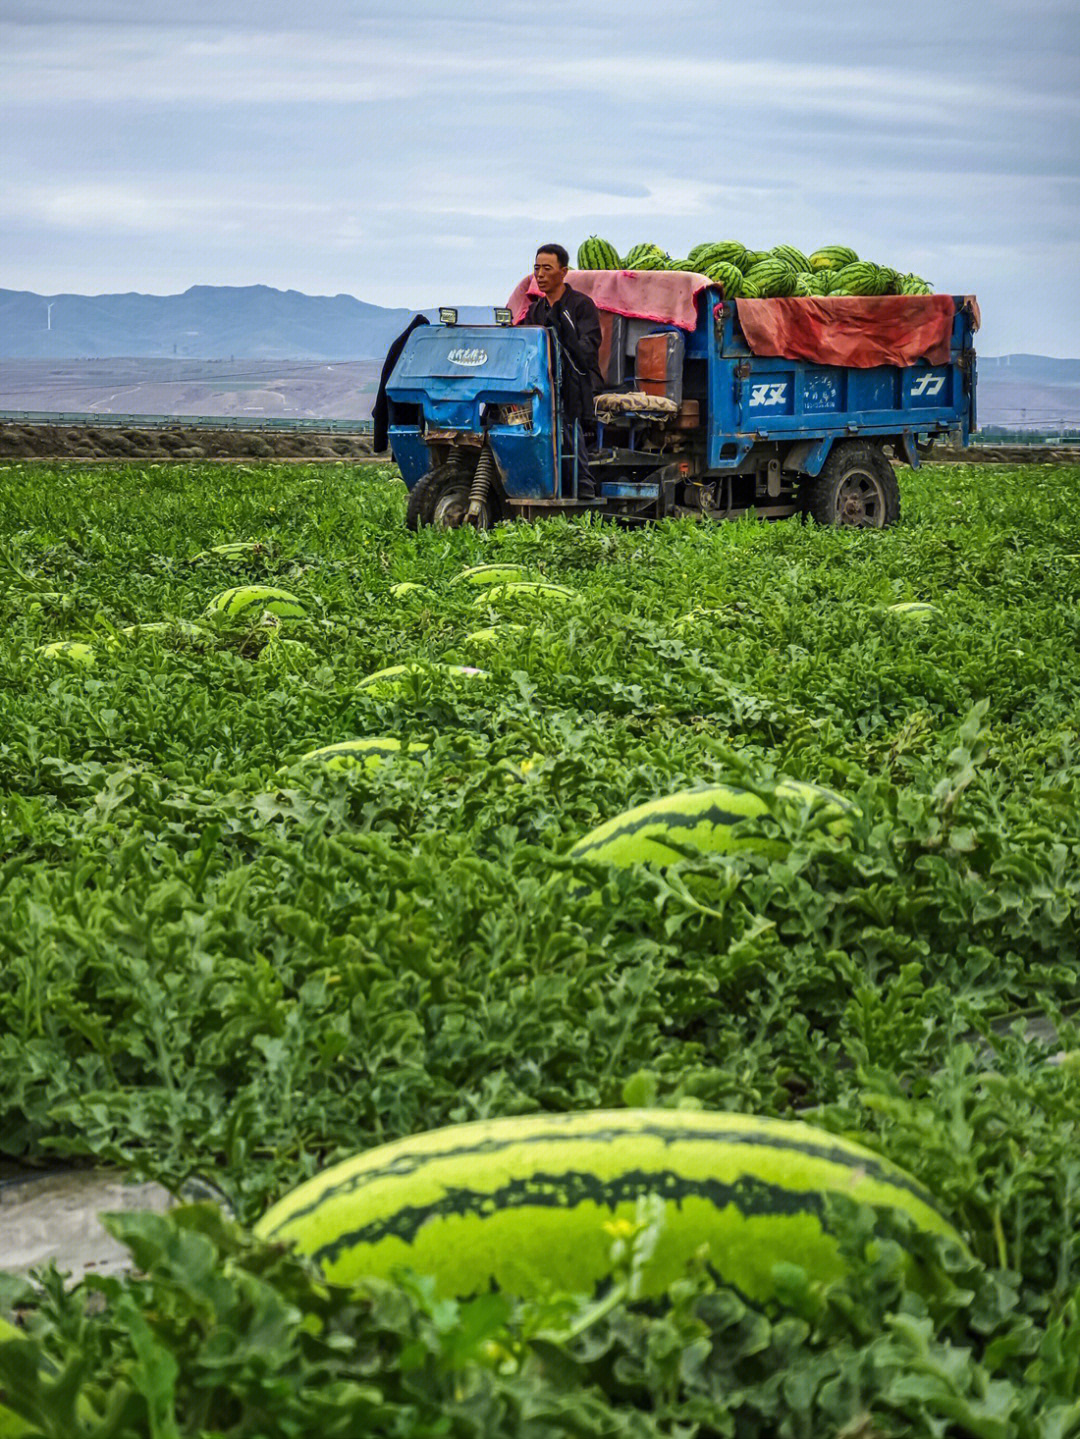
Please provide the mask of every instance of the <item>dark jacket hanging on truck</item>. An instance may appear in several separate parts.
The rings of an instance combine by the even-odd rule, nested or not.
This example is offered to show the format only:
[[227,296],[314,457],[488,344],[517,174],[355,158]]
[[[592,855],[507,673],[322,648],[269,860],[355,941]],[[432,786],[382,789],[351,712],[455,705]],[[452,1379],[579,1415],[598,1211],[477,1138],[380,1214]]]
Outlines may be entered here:
[[552,306],[543,294],[533,299],[522,323],[528,325],[548,325],[555,329],[561,343],[566,362],[563,367],[565,418],[570,422],[578,418],[587,434],[595,428],[594,398],[604,387],[599,365],[599,355],[602,335],[598,309],[590,297],[565,284],[563,296]]

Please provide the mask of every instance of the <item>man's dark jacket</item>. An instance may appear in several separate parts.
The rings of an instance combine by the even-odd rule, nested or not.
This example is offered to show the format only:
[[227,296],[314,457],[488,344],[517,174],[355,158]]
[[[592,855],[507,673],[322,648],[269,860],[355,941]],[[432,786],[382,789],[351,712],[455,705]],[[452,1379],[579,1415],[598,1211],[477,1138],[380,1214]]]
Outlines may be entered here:
[[389,405],[386,389],[389,378],[409,336],[415,328],[429,323],[424,315],[418,314],[412,320],[406,330],[393,341],[385,358],[375,402],[372,413],[373,421],[373,453],[380,453],[387,448],[388,440]]
[[590,297],[565,284],[563,296],[552,306],[543,295],[533,299],[522,323],[530,325],[548,325],[554,328],[561,342],[563,354],[564,401],[565,417],[569,422],[579,418],[587,434],[595,428],[593,399],[605,388],[599,366],[599,354],[602,336],[598,309]]

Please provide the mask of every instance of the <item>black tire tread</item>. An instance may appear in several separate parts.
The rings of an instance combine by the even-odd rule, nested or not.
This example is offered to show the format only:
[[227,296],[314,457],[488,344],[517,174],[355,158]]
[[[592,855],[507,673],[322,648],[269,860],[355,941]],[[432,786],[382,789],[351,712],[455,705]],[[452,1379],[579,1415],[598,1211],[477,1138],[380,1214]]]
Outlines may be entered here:
[[877,475],[882,483],[883,516],[880,527],[885,528],[898,522],[900,517],[900,496],[899,487],[892,464],[879,446],[868,441],[847,441],[834,445],[819,475],[805,482],[805,499],[807,512],[817,523],[828,526],[836,524],[836,494],[846,475],[853,469],[861,469]]
[[443,464],[424,474],[409,493],[406,512],[406,527],[414,531],[433,522],[434,507],[437,501],[439,492],[446,480],[456,477],[458,472],[453,465]]

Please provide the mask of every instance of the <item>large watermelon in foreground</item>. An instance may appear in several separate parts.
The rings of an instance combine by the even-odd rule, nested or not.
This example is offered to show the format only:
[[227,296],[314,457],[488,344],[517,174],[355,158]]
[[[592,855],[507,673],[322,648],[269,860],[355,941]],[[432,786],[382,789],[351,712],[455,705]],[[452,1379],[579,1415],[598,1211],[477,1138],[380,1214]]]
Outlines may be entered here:
[[465,1296],[493,1288],[524,1296],[553,1289],[589,1293],[610,1273],[612,1238],[635,1220],[638,1198],[653,1194],[666,1200],[665,1226],[644,1277],[644,1293],[659,1293],[680,1276],[703,1245],[716,1276],[758,1302],[774,1293],[773,1266],[784,1261],[802,1266],[816,1281],[838,1277],[844,1270],[826,1210],[827,1196],[845,1196],[875,1208],[900,1208],[922,1229],[960,1240],[929,1195],[909,1175],[865,1148],[805,1124],[736,1114],[656,1110],[624,1110],[503,1118],[455,1126],[386,1144],[344,1162],[305,1183],[271,1209],[255,1227],[260,1238],[292,1245],[319,1265],[329,1280],[347,1285],[365,1276],[389,1276],[399,1265],[434,1276],[441,1294]]

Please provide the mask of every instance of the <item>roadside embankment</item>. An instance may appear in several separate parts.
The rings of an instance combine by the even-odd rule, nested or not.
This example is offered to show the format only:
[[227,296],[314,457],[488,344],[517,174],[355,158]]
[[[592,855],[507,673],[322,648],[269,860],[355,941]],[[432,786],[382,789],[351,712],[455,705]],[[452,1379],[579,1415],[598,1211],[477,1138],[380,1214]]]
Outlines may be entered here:
[[0,421],[0,459],[61,459],[121,461],[288,460],[363,460],[372,458],[370,434],[304,429],[211,429],[204,426],[185,426],[182,421],[170,427],[63,425]]
[[[300,461],[373,460],[370,434],[350,431],[276,428],[243,429],[186,425],[180,420],[175,426],[59,425],[38,422],[0,421],[0,459],[65,459],[115,461],[250,461],[295,460]],[[928,463],[1080,464],[1080,446],[1007,446],[973,445],[966,448],[936,447]]]

